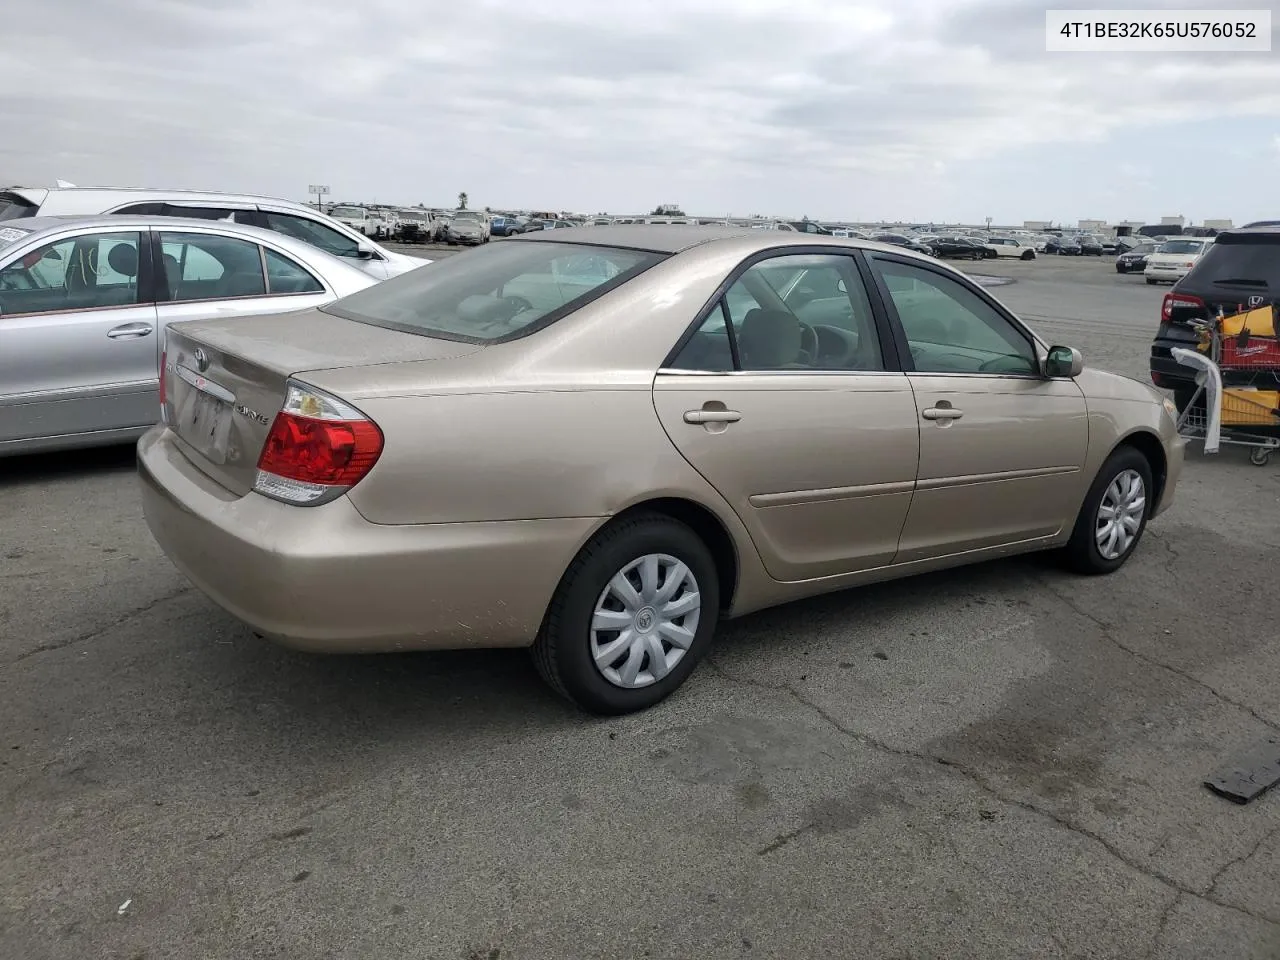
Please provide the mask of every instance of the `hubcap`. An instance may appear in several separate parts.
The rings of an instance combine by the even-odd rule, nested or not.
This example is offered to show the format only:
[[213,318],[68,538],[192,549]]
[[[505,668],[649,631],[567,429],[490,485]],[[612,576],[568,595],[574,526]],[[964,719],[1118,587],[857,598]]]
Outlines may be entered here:
[[1128,469],[1116,476],[1106,489],[1098,509],[1095,530],[1095,537],[1099,552],[1104,559],[1115,560],[1124,556],[1132,546],[1140,529],[1146,506],[1145,485],[1142,477],[1136,470]]
[[670,673],[689,650],[697,633],[701,606],[700,590],[692,571],[677,558],[664,554],[650,554],[630,562],[613,576],[600,594],[593,613],[590,635],[590,651],[597,669],[611,684],[628,689],[642,688],[657,682]]

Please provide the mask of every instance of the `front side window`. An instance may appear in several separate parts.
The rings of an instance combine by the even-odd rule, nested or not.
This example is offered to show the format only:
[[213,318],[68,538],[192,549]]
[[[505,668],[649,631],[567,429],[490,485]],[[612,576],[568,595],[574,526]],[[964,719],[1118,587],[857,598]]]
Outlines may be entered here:
[[266,295],[267,291],[259,245],[243,239],[213,235],[173,233],[160,233],[162,252],[162,268],[170,299],[174,301],[216,300]]
[[975,292],[959,281],[927,269],[875,257],[872,262],[891,299],[907,339],[916,371],[930,373],[973,373],[1037,375],[1038,366],[1032,344],[1026,336]]
[[58,312],[130,306],[138,303],[139,233],[92,234],[58,240],[23,256],[0,269],[0,315]]
[[336,256],[356,259],[359,255],[358,242],[331,227],[312,219],[300,216],[269,211],[263,211],[267,228],[275,232],[300,240]]
[[665,255],[636,250],[569,244],[513,241],[489,245],[463,256],[435,262],[430,267],[405,273],[324,307],[326,311],[351,320],[427,336],[471,342],[489,342],[524,335],[555,321],[660,262]]
[[868,297],[852,258],[838,255],[789,255],[764,260],[748,268],[730,288],[670,366],[678,369],[720,372],[737,369],[743,371],[818,370],[877,371],[886,369]]

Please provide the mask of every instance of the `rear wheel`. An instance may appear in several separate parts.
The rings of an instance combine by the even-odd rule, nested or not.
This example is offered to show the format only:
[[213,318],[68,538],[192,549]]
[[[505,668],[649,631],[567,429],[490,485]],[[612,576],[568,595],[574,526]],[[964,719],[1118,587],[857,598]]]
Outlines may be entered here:
[[1159,282],[1155,279],[1151,278],[1146,278],[1146,283],[1149,285],[1155,285]]
[[668,517],[652,514],[626,519],[606,527],[583,547],[558,586],[532,651],[539,673],[556,691],[592,713],[612,715],[633,712],[657,704],[683,683],[709,647],[719,614],[719,583],[715,563],[707,547],[690,528]]
[[1111,454],[1103,465],[1085,497],[1070,540],[1064,549],[1063,556],[1069,568],[1081,574],[1094,575],[1115,572],[1128,560],[1142,537],[1150,510],[1155,505],[1151,465],[1142,453],[1130,446],[1121,446]]

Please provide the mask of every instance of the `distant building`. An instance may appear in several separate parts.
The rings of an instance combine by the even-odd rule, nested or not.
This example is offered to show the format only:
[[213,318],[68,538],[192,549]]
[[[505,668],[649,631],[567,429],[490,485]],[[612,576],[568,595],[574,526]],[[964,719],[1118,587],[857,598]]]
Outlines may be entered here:
[[1048,230],[1052,225],[1052,221],[1041,221],[1023,220],[1023,228],[1029,230],[1037,232],[1042,232]]
[[1207,219],[1203,221],[1203,226],[1208,229],[1221,230],[1231,229],[1233,225],[1232,219]]
[[1160,225],[1165,226],[1174,226],[1181,227],[1185,225],[1186,217],[1179,215],[1175,216],[1163,216],[1160,220]]
[[1078,222],[1078,229],[1091,232],[1105,230],[1107,227],[1107,222],[1104,220],[1090,219],[1080,219]]

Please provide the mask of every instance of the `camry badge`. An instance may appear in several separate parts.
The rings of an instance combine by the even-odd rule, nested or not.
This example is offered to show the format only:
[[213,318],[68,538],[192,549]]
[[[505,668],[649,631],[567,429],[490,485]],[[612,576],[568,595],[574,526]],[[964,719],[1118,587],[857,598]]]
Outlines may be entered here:
[[270,421],[267,417],[252,409],[242,404],[237,404],[234,409],[239,414],[262,425],[269,425]]

